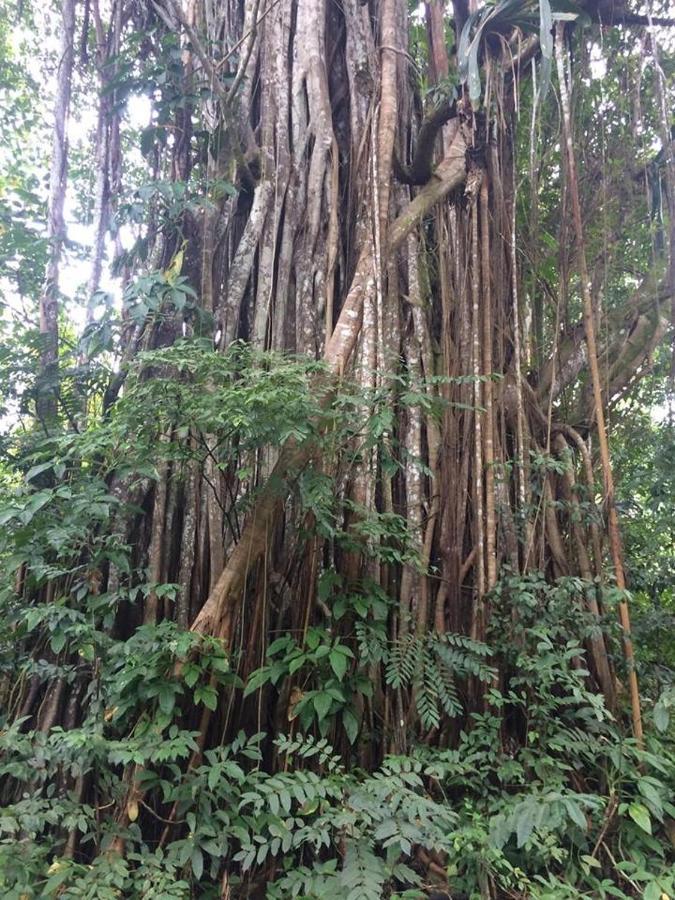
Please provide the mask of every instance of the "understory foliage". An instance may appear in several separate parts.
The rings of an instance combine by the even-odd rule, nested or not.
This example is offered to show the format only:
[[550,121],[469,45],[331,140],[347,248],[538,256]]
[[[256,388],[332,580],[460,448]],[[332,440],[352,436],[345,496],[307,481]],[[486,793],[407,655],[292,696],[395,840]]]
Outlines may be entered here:
[[[442,859],[454,892],[471,896],[487,888],[502,895],[545,897],[664,895],[674,890],[667,838],[675,784],[669,704],[662,698],[646,749],[639,749],[589,686],[585,646],[600,626],[584,609],[586,586],[580,578],[504,575],[491,595],[492,613],[485,643],[453,632],[391,637],[386,626],[392,598],[368,577],[346,588],[335,572],[325,571],[320,584],[322,620],[295,634],[287,633],[272,641],[244,683],[219,640],[193,634],[167,617],[157,624],[141,624],[135,612],[139,599],[153,592],[170,610],[178,602],[179,584],[153,584],[135,558],[134,547],[105,525],[124,511],[105,473],[133,473],[133,481],[156,480],[161,465],[188,466],[206,450],[198,439],[190,456],[181,442],[159,441],[169,416],[179,435],[181,410],[195,432],[211,435],[224,471],[235,460],[277,444],[286,434],[312,444],[316,463],[295,474],[292,498],[307,525],[305,542],[318,531],[350,549],[366,539],[374,557],[420,565],[397,517],[360,517],[358,534],[340,528],[335,486],[321,471],[339,447],[358,434],[361,449],[376,439],[394,389],[411,405],[424,396],[400,384],[373,398],[346,384],[328,401],[311,386],[322,366],[253,352],[239,344],[222,355],[197,342],[140,355],[123,399],[108,420],[86,432],[38,442],[4,490],[2,556],[9,569],[22,571],[32,593],[60,578],[61,594],[26,605],[9,585],[2,594],[2,684],[6,723],[0,736],[2,776],[9,788],[0,816],[0,863],[5,897],[221,897],[222,861],[231,860],[230,887],[264,885],[267,897],[418,897],[442,880],[429,871],[427,859]],[[373,760],[381,755],[382,727],[362,714],[374,691],[390,689],[401,697],[403,716],[417,716],[424,731],[446,732],[452,747],[413,743],[406,754],[388,754],[369,771],[354,765],[356,744],[370,745]],[[224,696],[239,689],[257,698],[255,713],[233,740],[201,749],[198,722],[203,709],[216,711]],[[80,719],[44,727],[51,699],[46,695],[35,728],[21,710],[24,686],[46,681],[76,694]],[[126,797],[125,857],[110,852],[120,829],[105,810]],[[610,588],[603,597],[613,654],[620,651]],[[127,799],[128,767],[135,766],[145,799]],[[101,591],[101,571],[113,564],[120,575],[115,591]],[[255,500],[253,487],[235,512],[239,516]],[[62,853],[75,836],[81,849],[77,857]],[[390,445],[390,466],[401,466],[398,446]],[[482,697],[479,710],[465,712],[474,692]],[[315,426],[318,416],[331,427],[319,434]]]
[[675,751],[673,323],[675,319],[675,153],[672,128],[673,57],[668,10],[609,9],[599,2],[504,0],[495,3],[311,0],[0,2],[0,120],[9,142],[0,152],[0,889],[3,898],[182,898],[339,900],[675,898]]

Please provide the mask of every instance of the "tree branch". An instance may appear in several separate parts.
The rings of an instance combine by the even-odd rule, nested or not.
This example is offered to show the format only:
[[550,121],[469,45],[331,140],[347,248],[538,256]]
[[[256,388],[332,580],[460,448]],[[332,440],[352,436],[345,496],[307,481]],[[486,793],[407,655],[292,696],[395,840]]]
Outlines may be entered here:
[[431,178],[434,147],[436,138],[442,127],[455,115],[456,105],[456,100],[453,96],[452,100],[447,100],[438,105],[425,116],[419,131],[417,142],[411,165],[403,165],[394,153],[393,164],[394,175],[400,182],[411,185],[425,185]]
[[[209,85],[216,93],[223,104],[227,105],[229,97],[228,92],[220,81],[217,71],[206,52],[198,36],[188,21],[179,3],[174,0],[166,0],[170,8],[188,35],[194,51],[199,59],[205,72],[209,79]],[[161,6],[154,0],[153,4],[162,18]]]

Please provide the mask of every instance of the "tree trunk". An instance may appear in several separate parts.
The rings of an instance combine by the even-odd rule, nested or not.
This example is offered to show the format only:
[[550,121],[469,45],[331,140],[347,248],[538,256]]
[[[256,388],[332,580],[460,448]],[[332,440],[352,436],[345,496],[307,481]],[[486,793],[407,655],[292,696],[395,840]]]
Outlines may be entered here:
[[47,237],[49,249],[43,289],[40,300],[41,380],[38,391],[37,414],[45,428],[52,427],[57,414],[59,333],[58,323],[59,305],[59,268],[65,235],[64,206],[67,186],[68,164],[68,141],[67,132],[74,58],[75,0],[64,0],[61,7],[60,47],[57,63],[57,70],[52,149],[47,216]]

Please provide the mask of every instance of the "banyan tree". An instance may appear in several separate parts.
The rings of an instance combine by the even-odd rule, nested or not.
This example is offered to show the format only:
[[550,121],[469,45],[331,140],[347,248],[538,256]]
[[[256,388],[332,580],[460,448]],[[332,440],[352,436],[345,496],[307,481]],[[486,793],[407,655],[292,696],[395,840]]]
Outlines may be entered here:
[[[8,343],[1,366],[9,397],[4,411],[2,747],[0,878],[8,897],[455,897],[641,896],[641,879],[622,867],[617,821],[666,835],[670,811],[648,794],[654,753],[643,723],[620,521],[612,467],[612,435],[644,377],[666,377],[675,297],[675,150],[672,139],[672,24],[667,10],[554,0],[409,4],[400,0],[63,0],[54,11],[4,3],[6,19],[59,32],[51,63],[52,144],[39,243],[14,244],[17,265],[2,268],[8,322],[24,344]],[[73,253],[66,226],[79,216],[89,235],[81,317],[68,318]],[[669,891],[666,837],[648,882],[655,898]],[[563,827],[576,832],[559,856],[544,853],[545,836]],[[637,800],[608,775],[630,760]],[[17,323],[20,304],[32,304],[32,323]],[[536,799],[522,793],[532,779],[542,787]],[[660,774],[650,790],[667,792]]]

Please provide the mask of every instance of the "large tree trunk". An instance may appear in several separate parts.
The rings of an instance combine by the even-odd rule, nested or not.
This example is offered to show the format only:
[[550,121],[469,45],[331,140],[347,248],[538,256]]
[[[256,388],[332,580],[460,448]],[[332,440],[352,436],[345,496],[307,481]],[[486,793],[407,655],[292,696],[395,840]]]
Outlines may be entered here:
[[[245,677],[263,662],[271,640],[288,632],[302,641],[310,626],[319,622],[356,644],[319,595],[320,577],[333,568],[350,591],[367,581],[390,598],[386,631],[392,642],[417,641],[455,631],[482,643],[488,636],[494,591],[502,575],[580,576],[589,613],[600,619],[596,590],[606,571],[600,513],[595,509],[594,442],[599,444],[612,566],[619,590],[625,585],[604,411],[638,377],[666,327],[659,304],[671,299],[672,285],[637,293],[607,317],[606,330],[598,341],[564,72],[564,41],[558,46],[565,146],[565,203],[558,212],[561,248],[560,299],[577,288],[570,270],[579,268],[581,322],[561,322],[561,299],[553,314],[538,297],[533,339],[518,216],[517,109],[537,43],[484,43],[490,63],[489,101],[484,108],[447,82],[456,66],[447,53],[443,3],[425,3],[431,100],[422,98],[410,50],[408,3],[403,0],[287,0],[245,3],[166,0],[142,9],[114,4],[108,42],[120,42],[123,14],[180,37],[182,87],[190,97],[164,126],[173,136],[153,157],[154,175],[202,191],[201,199],[182,210],[179,227],[148,228],[148,267],[166,279],[185,276],[214,325],[209,337],[220,354],[241,340],[259,350],[285,351],[325,363],[311,387],[329,408],[347,379],[367,393],[396,377],[417,388],[424,401],[408,409],[392,389],[390,425],[354,464],[343,465],[351,445],[322,460],[316,442],[289,441],[223,462],[217,434],[202,432],[194,422],[162,421],[156,435],[156,483],[107,472],[113,496],[124,501],[110,531],[131,545],[135,571],[148,575],[142,608],[122,605],[108,633],[126,637],[142,624],[151,629],[172,616],[184,630],[220,641]],[[402,514],[421,563],[374,560],[366,539],[345,550],[317,534],[294,489],[300,473],[311,467],[333,477],[345,534],[358,533],[359,516]],[[57,290],[67,158],[65,137],[72,58],[74,0],[65,0],[49,213],[51,252],[41,311],[45,378],[58,360]],[[410,736],[447,746],[454,737],[449,719],[425,729],[410,685],[393,690],[375,663],[371,666],[372,696],[360,701],[358,728],[373,732],[352,750],[361,760],[405,750]],[[198,733],[189,767],[200,765],[204,751],[261,719],[263,703],[233,690],[220,692],[215,710],[186,709],[184,718]],[[120,175],[118,120],[107,117],[110,94],[102,103],[91,290],[99,286],[106,229]],[[47,731],[83,686],[32,679],[16,710]],[[196,326],[173,314],[132,325],[124,319],[123,363],[145,350],[167,346]],[[124,793],[100,815],[122,835],[146,798],[142,766],[127,766]],[[618,713],[615,677],[603,634],[588,639],[592,685]],[[295,682],[290,678],[269,692],[273,727],[294,727]],[[624,594],[620,609],[636,739],[643,735]],[[464,720],[485,707],[486,683],[466,678]],[[124,577],[115,563],[96,573],[96,592],[115,594]],[[31,602],[50,604],[63,583],[56,578],[34,589],[19,585]],[[163,812],[161,846],[179,824],[176,804]],[[386,468],[387,451],[397,442],[403,463],[394,476]],[[105,415],[123,387],[124,367],[105,395]],[[597,366],[601,353],[617,355],[604,384]],[[460,28],[473,6],[456,0],[453,20]],[[176,605],[162,600],[161,583],[177,584]],[[578,485],[587,491],[588,521],[581,521]],[[56,418],[52,396],[39,408],[42,419]],[[209,148],[200,157],[193,135],[208,134]],[[98,44],[104,32],[99,5],[94,4]],[[329,736],[351,753],[337,724]],[[236,195],[214,191],[223,181],[235,184]],[[535,472],[533,458],[544,458],[549,466]],[[148,365],[139,381],[159,374]],[[588,366],[592,391],[583,381]]]

